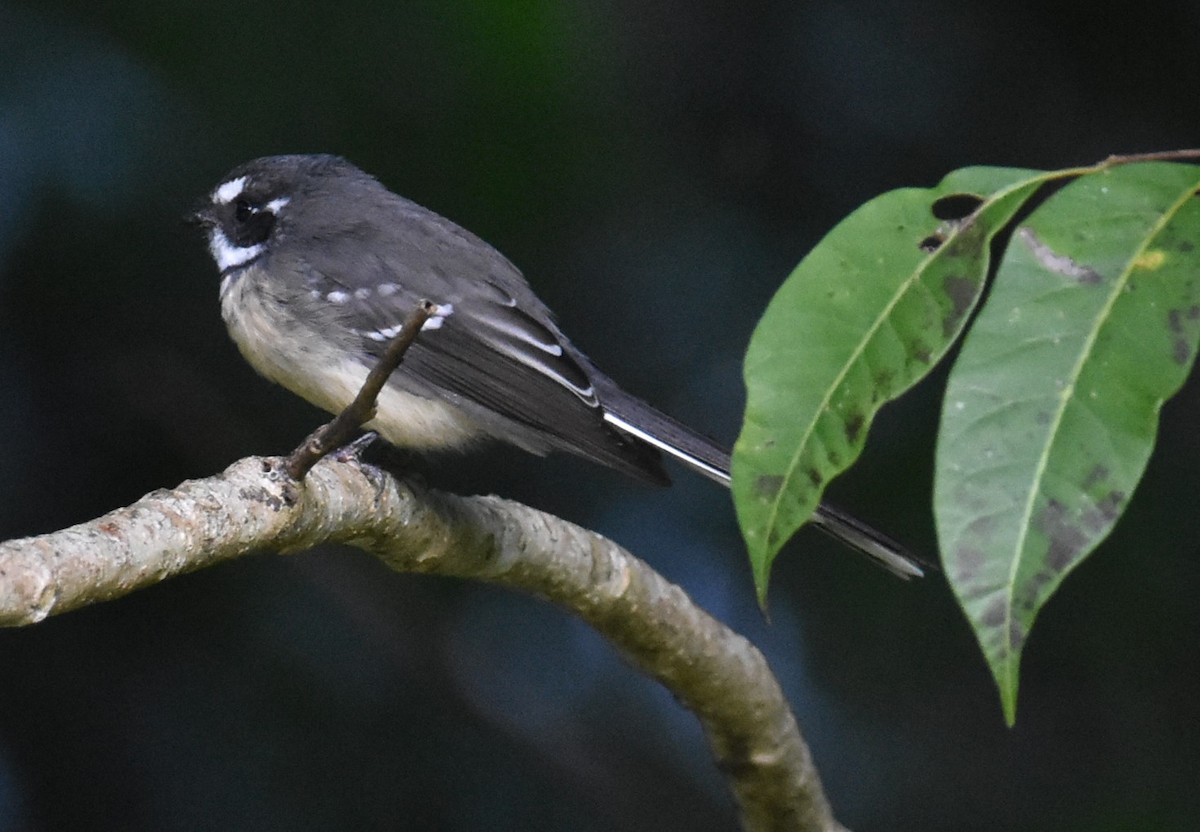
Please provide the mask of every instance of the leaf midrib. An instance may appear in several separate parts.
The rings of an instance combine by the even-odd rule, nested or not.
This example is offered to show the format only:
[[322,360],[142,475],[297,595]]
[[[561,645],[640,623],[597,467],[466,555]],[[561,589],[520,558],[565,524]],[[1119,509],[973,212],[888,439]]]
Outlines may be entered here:
[[1163,212],[1145,235],[1142,242],[1127,260],[1106,302],[1097,313],[1095,323],[1084,342],[1085,349],[1081,350],[1070,377],[1070,383],[1059,398],[1061,403],[1054,414],[1043,450],[1039,457],[1022,516],[1020,531],[1005,587],[1005,615],[1002,633],[1004,648],[1004,689],[1006,693],[1012,688],[1014,667],[1013,654],[1008,641],[1013,621],[1016,576],[1023,559],[1023,554],[1030,530],[1033,508],[1040,490],[1040,486],[1067,409],[1076,401],[1077,383],[1100,332],[1111,317],[1112,310],[1134,271],[1134,267],[1151,243],[1191,196],[1195,189],[1194,185],[1185,190],[1181,196],[1168,210]]

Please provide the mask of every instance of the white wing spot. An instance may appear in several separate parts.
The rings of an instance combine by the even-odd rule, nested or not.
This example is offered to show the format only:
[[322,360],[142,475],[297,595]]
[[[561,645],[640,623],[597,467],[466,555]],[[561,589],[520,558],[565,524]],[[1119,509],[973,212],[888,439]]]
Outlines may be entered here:
[[[381,329],[367,330],[353,330],[356,334],[377,342],[384,342],[389,341],[397,336],[403,328],[403,322]],[[439,329],[449,315],[453,313],[453,304],[437,305],[432,316],[427,319],[422,327],[422,331]]]
[[440,329],[446,318],[453,314],[454,309],[452,304],[442,304],[436,306],[433,313],[422,326],[422,331]]
[[382,297],[386,297],[395,294],[401,289],[397,284],[389,282],[379,284],[376,288],[376,292]]
[[243,191],[248,180],[248,177],[242,176],[224,183],[215,190],[213,196],[213,202],[217,204],[228,204],[237,198]]
[[366,300],[371,294],[371,288],[367,287],[362,287],[355,290],[354,297],[360,300]]
[[338,305],[344,304],[349,300],[350,296],[347,292],[336,290],[326,294],[326,300],[331,303]]
[[403,324],[400,324],[378,330],[353,330],[357,334],[378,342],[386,342],[397,336],[403,328]]

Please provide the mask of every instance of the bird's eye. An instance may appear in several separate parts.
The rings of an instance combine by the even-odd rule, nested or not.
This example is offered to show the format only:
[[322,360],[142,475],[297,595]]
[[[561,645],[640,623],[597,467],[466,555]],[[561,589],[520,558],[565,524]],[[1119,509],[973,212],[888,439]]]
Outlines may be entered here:
[[228,239],[239,246],[250,246],[264,243],[270,235],[276,223],[276,213],[269,203],[266,207],[243,197],[238,197],[233,202],[233,217],[225,232]]
[[239,223],[243,223],[249,220],[258,210],[253,206],[245,198],[238,198],[235,202],[235,218]]

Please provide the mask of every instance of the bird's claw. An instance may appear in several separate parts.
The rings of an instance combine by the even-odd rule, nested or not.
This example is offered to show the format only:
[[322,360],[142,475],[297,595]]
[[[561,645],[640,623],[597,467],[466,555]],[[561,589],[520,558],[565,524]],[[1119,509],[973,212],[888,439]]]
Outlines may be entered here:
[[361,460],[361,456],[380,436],[374,431],[368,431],[361,436],[332,453],[335,460],[343,463]]

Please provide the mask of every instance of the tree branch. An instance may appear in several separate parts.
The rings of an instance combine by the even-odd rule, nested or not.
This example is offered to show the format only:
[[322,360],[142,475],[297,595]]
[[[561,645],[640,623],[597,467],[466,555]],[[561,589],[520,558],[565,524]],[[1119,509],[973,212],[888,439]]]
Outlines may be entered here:
[[719,767],[729,776],[747,830],[838,830],[808,750],[774,676],[757,648],[694,605],[686,594],[622,548],[596,534],[522,505],[493,497],[461,498],[417,488],[358,461],[321,460],[300,486],[286,472],[283,458],[246,458],[213,478],[185,482],[176,489],[155,491],[134,504],[88,522],[51,534],[0,543],[0,625],[21,626],[94,602],[115,598],[175,575],[258,550],[295,551],[328,542],[348,543],[372,553],[397,570],[474,578],[517,588],[561,605],[589,622],[639,667],[669,688],[702,722]]

